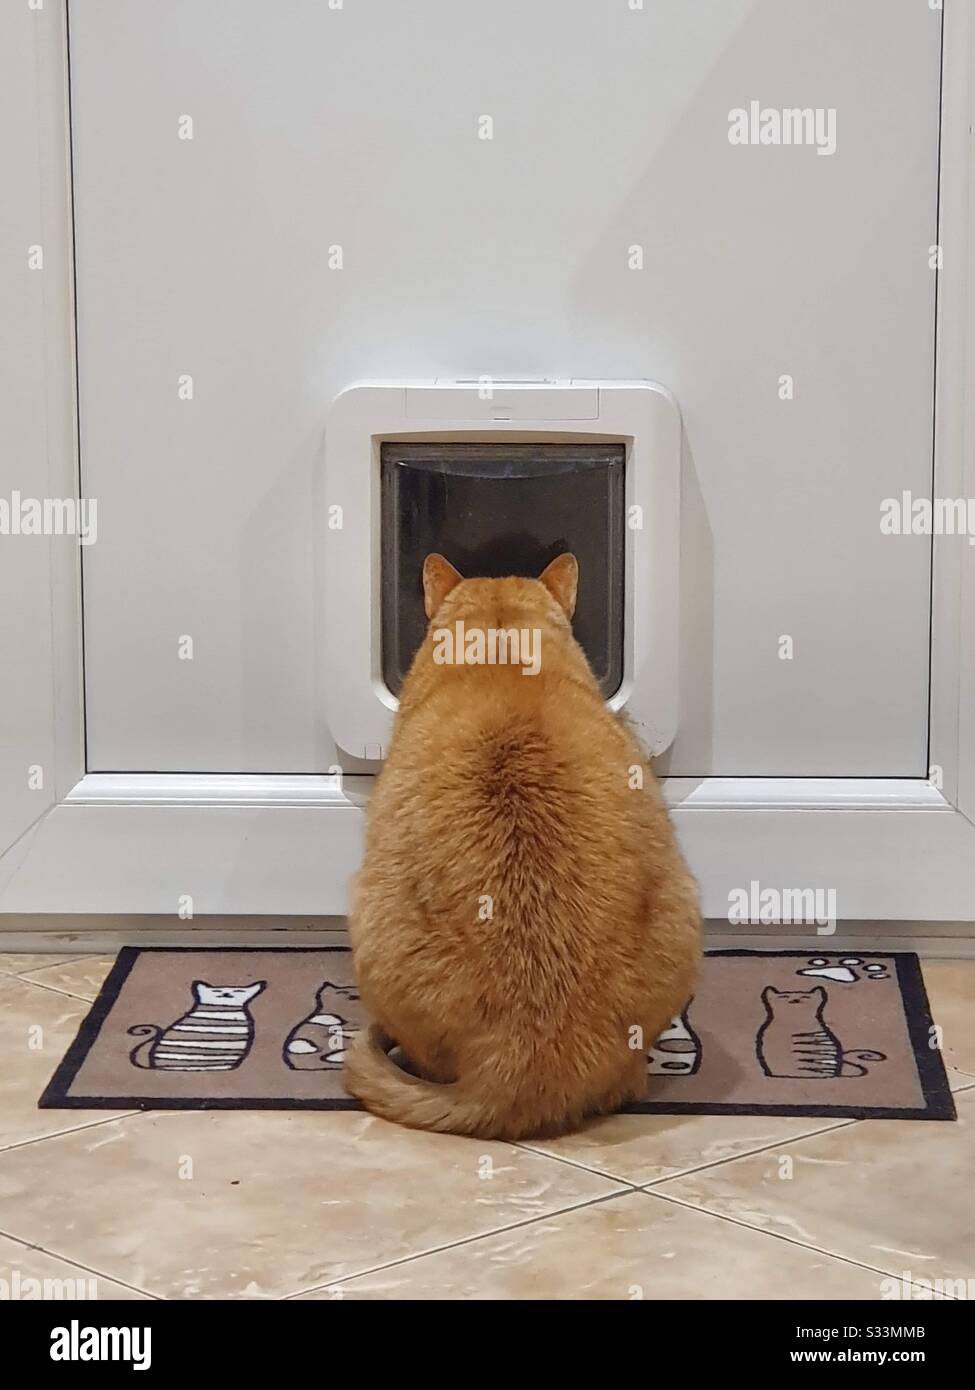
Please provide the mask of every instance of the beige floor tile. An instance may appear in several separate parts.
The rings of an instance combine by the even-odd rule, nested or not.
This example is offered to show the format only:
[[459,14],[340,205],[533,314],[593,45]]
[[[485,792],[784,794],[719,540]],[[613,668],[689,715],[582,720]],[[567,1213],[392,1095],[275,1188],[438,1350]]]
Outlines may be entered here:
[[933,1019],[943,1030],[942,1045],[947,1065],[975,1075],[975,961],[928,961],[923,964],[923,975],[931,1006]]
[[595,1121],[580,1132],[554,1140],[531,1142],[526,1147],[638,1185],[644,1185],[815,1132],[847,1123],[843,1120],[768,1116],[704,1115],[668,1116],[648,1115],[616,1115]]
[[638,1192],[611,1199],[365,1275],[306,1296],[320,1299],[349,1298],[447,1300],[514,1300],[535,1299],[582,1300],[761,1299],[877,1299],[880,1275],[726,1221]]
[[79,958],[65,954],[52,954],[38,953],[20,954],[0,953],[0,976],[8,974],[15,974],[45,965],[54,964]]
[[[37,1110],[37,1101],[89,1010],[88,1002],[54,992],[14,977],[2,977],[0,983],[0,1148],[107,1119],[113,1114],[125,1114],[124,1107],[115,1112],[95,1110]],[[5,1224],[0,1211],[0,1228]]]
[[0,1209],[9,1232],[163,1297],[281,1296],[607,1194],[616,1185],[597,1175],[503,1144],[418,1133],[358,1113],[214,1112],[157,1112],[0,1154]]
[[917,1121],[865,1121],[661,1184],[655,1191],[754,1226],[895,1274],[943,1280],[975,1278],[975,1205],[972,1200],[972,1174],[975,1169],[975,1090],[957,1094],[959,1122]]
[[145,1300],[146,1295],[93,1272],[70,1264],[56,1256],[26,1246],[0,1235],[0,1299],[89,1300]]
[[25,971],[19,977],[91,1001],[95,999],[105,978],[114,964],[115,956],[93,956],[47,965]]

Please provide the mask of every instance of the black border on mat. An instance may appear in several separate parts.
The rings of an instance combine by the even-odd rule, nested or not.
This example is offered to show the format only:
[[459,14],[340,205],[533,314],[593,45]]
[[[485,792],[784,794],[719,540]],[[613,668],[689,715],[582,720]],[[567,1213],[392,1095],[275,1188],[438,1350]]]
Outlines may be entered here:
[[[144,953],[297,953],[350,952],[349,946],[331,945],[312,947],[193,946],[165,947],[123,947],[74,1039],[38,1101],[38,1108],[141,1110],[362,1110],[360,1103],[352,1099],[312,1100],[276,1098],[236,1098],[116,1096],[108,1097],[70,1096],[69,1090],[137,958]],[[923,1109],[829,1105],[744,1105],[717,1102],[681,1104],[645,1101],[628,1104],[621,1113],[675,1115],[689,1114],[774,1115],[814,1118],[956,1120],[956,1110],[940,1050],[930,1047],[933,1020],[918,957],[914,952],[861,952],[874,960],[893,960],[903,1000],[915,1062],[926,1105]],[[810,956],[810,951],[786,950],[720,949],[705,952],[710,957]]]

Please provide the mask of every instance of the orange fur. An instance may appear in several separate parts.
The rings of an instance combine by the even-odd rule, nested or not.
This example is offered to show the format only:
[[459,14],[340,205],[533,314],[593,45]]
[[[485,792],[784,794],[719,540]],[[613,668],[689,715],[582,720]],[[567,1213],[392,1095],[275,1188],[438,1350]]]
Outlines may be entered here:
[[[389,755],[370,804],[365,859],[354,890],[350,930],[361,996],[376,1024],[351,1047],[345,1067],[346,1087],[376,1114],[419,1128],[509,1139],[564,1131],[645,1092],[645,1050],[688,1001],[700,954],[700,923],[695,886],[680,854],[653,773],[626,725],[609,712],[570,626],[578,570],[572,556],[561,556],[539,580],[516,578],[463,580],[442,557],[428,557],[423,571],[429,630],[405,681]],[[460,621],[470,629],[530,628],[541,633],[541,670],[531,677],[516,665],[436,665],[433,632]],[[412,1077],[386,1055],[394,1039],[421,1075]],[[633,787],[635,768],[642,769],[643,788]]]

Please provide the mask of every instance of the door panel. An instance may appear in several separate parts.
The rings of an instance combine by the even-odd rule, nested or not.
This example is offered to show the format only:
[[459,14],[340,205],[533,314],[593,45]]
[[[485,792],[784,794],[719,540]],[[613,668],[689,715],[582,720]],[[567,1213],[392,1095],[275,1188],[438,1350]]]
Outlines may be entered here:
[[[312,503],[327,405],[345,385],[364,377],[650,377],[670,387],[684,412],[680,731],[661,767],[677,775],[918,776],[926,775],[930,540],[880,534],[883,498],[930,495],[935,281],[927,253],[936,240],[940,16],[912,0],[645,0],[642,11],[588,0],[498,0],[486,9],[445,0],[383,1],[333,10],[319,0],[169,0],[164,6],[90,0],[70,6],[83,485],[98,502],[99,540],[84,553],[88,758],[91,770],[315,772],[337,761],[315,685],[315,533]],[[730,144],[729,111],[760,107],[836,109],[836,147]],[[783,376],[794,380],[794,399],[779,398]]]
[[[42,74],[46,74],[51,31],[38,29],[37,17],[25,5],[0,9],[0,52],[15,55],[5,66],[0,87],[0,128],[4,129],[3,197],[0,201],[0,293],[4,330],[0,335],[0,856],[57,800],[56,693],[55,611],[65,595],[55,587],[66,569],[76,577],[77,536],[51,533],[43,518],[43,503],[72,497],[77,483],[62,433],[64,405],[52,367],[58,355],[51,351],[53,308],[64,289],[65,245],[50,206],[51,188],[64,166],[49,167],[51,118],[43,107]],[[58,692],[61,709],[71,704],[66,680]],[[66,336],[71,322],[65,318],[56,327]]]

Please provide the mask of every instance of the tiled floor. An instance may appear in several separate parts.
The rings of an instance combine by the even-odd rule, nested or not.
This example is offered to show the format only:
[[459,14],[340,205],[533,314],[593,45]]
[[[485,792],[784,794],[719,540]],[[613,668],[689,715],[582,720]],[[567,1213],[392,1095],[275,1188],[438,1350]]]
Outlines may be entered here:
[[83,1281],[82,1292],[110,1297],[486,1298],[875,1298],[924,1294],[934,1281],[975,1282],[975,962],[932,962],[925,973],[959,1109],[959,1123],[617,1116],[560,1141],[520,1146],[409,1132],[359,1113],[228,1112],[150,1114],[37,1110],[35,1101],[93,999],[109,959],[0,956],[0,1281]]

